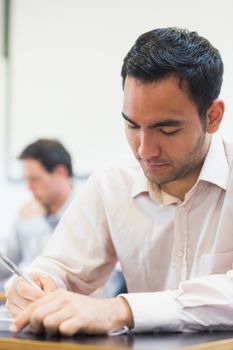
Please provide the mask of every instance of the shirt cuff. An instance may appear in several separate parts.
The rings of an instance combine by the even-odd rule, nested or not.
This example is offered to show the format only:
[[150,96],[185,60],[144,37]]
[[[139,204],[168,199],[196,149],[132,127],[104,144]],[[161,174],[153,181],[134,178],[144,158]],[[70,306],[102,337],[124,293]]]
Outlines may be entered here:
[[130,305],[132,312],[134,320],[134,327],[133,331],[138,332],[145,332],[174,331],[180,331],[181,326],[181,322],[180,315],[181,309],[178,303],[175,301],[174,292],[164,291],[165,292],[143,293],[137,293],[121,294],[120,296],[124,297]]

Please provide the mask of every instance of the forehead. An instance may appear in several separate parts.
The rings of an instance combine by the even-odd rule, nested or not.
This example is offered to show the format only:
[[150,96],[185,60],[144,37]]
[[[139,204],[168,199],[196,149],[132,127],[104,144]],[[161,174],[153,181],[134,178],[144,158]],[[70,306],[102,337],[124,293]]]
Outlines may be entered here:
[[123,112],[127,115],[131,117],[138,115],[143,115],[145,116],[149,113],[167,114],[166,115],[171,114],[185,115],[191,111],[197,113],[197,108],[195,104],[191,99],[189,95],[189,91],[187,82],[181,81],[179,77],[171,76],[166,79],[159,81],[148,83],[144,83],[131,77],[127,77],[125,81],[124,92]]
[[23,161],[22,159],[23,170],[26,175],[30,175],[31,174],[35,175],[39,175],[43,174],[48,173],[47,171],[39,161],[34,159],[24,159]]

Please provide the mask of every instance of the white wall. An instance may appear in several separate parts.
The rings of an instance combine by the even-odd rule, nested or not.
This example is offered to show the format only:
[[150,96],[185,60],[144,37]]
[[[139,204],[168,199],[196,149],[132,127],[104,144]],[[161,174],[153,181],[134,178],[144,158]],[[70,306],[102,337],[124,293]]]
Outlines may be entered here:
[[195,30],[208,38],[221,51],[225,64],[225,75],[222,95],[226,101],[227,107],[223,130],[226,135],[233,138],[231,115],[233,108],[231,81],[233,74],[233,23],[232,19],[233,7],[233,0],[198,0],[194,1],[180,0],[173,1],[155,0],[97,0],[12,0],[11,48],[12,62],[12,125],[11,154],[13,159],[25,145],[39,136],[58,137],[67,145],[74,156],[75,167],[78,173],[90,172],[100,163],[128,151],[124,137],[121,116],[121,103],[122,97],[120,73],[123,58],[139,34],[158,26],[180,26]]
[[[92,171],[97,165],[128,151],[124,137],[121,116],[121,103],[122,97],[120,73],[123,58],[139,34],[156,27],[165,26],[179,26],[198,31],[202,35],[208,38],[221,52],[225,65],[225,72],[222,96],[226,102],[226,113],[222,129],[227,138],[233,138],[233,100],[232,96],[233,58],[233,22],[232,18],[233,8],[233,0],[198,0],[194,1],[182,0],[116,0],[12,0],[11,51],[12,100],[11,109],[12,126],[10,143],[12,161],[26,144],[38,137],[57,137],[65,143],[73,155],[76,171],[80,174]],[[1,90],[2,79],[0,79],[0,137],[0,146],[2,146],[4,119],[3,100]],[[12,207],[13,203],[11,195],[6,195],[2,207]],[[5,64],[0,62],[0,76]],[[0,154],[0,163],[4,151],[2,147]]]
[[[4,141],[3,143],[4,137],[4,115],[5,109],[4,100],[5,102],[4,96],[5,98],[4,89],[4,82],[5,66],[5,62],[3,58],[3,57],[0,56],[0,166],[2,169],[3,163],[3,155]],[[0,171],[0,179],[2,178],[1,173]],[[2,76],[2,80],[1,78]]]

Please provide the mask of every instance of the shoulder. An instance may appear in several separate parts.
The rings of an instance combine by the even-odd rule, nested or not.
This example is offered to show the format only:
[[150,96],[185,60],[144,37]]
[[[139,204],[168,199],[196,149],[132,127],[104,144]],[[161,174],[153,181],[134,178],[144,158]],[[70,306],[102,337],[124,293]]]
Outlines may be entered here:
[[94,172],[92,174],[88,179],[87,184],[91,186],[97,186],[105,188],[105,186],[114,186],[127,187],[131,186],[134,182],[138,175],[141,171],[141,168],[139,164],[136,159],[131,156],[126,156],[115,162],[109,163],[103,166]]
[[25,220],[31,218],[35,216],[44,216],[45,214],[45,210],[41,204],[36,200],[35,199],[31,199],[31,200],[24,204],[19,211],[19,218]]
[[82,207],[91,206],[101,210],[101,205],[106,205],[113,206],[124,202],[132,197],[132,189],[139,176],[142,176],[142,170],[137,160],[130,156],[127,156],[115,162],[112,162],[100,167],[91,174],[88,179],[82,187],[77,193],[73,202],[74,206]]
[[233,142],[231,141],[229,141],[223,140],[223,142],[225,150],[228,160],[232,160],[233,158]]

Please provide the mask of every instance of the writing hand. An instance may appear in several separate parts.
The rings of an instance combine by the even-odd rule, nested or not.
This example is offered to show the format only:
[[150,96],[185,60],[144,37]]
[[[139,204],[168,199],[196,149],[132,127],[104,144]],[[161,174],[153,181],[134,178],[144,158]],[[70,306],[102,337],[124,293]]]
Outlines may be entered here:
[[29,324],[32,331],[37,333],[45,329],[51,333],[59,332],[64,335],[70,336],[78,332],[84,332],[90,334],[104,334],[111,330],[122,328],[124,324],[131,328],[133,325],[131,310],[125,299],[120,297],[109,299],[97,299],[71,292],[65,290],[59,289],[44,296],[38,300],[30,304],[25,310],[21,312],[15,320],[10,329],[14,332],[18,332],[19,331]]
[[7,297],[6,305],[9,311],[10,317],[17,317],[28,305],[44,296],[45,293],[48,293],[58,288],[57,286],[51,278],[46,276],[43,276],[33,273],[27,275],[40,287],[41,291],[37,289],[28,283],[23,279],[19,277],[15,278],[10,286],[6,292],[6,299]]

